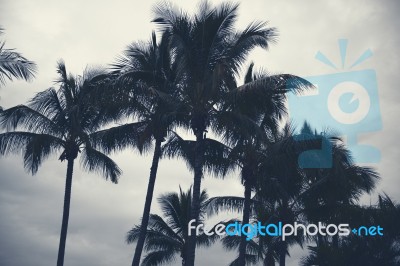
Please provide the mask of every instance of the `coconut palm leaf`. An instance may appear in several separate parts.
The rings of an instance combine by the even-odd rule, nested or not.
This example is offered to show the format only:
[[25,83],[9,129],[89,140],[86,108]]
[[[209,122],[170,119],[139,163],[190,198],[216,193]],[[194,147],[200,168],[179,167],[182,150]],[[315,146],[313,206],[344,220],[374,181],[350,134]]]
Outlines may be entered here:
[[[36,74],[37,70],[36,64],[33,62],[28,60],[19,53],[13,49],[9,49],[5,48],[5,42],[0,41],[0,85],[4,85],[6,80],[12,80],[12,78],[23,79],[29,81],[34,78],[35,74]],[[3,30],[2,28],[0,33],[1,35]]]

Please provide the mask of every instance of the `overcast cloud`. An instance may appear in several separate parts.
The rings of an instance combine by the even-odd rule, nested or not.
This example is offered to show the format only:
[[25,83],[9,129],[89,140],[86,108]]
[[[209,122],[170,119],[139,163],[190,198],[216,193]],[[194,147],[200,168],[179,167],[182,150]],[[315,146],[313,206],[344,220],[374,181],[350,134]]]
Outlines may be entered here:
[[[375,69],[377,74],[383,130],[363,136],[363,141],[373,145],[382,151],[382,161],[373,165],[380,172],[382,179],[375,193],[384,191],[400,202],[399,180],[398,117],[400,109],[399,71],[400,37],[398,33],[400,22],[399,16],[400,2],[395,0],[373,1],[330,1],[308,0],[302,1],[250,0],[241,2],[240,9],[239,29],[254,20],[266,20],[280,31],[279,41],[268,52],[257,50],[252,57],[256,65],[272,72],[289,73],[305,76],[333,73],[332,69],[314,59],[316,52],[321,50],[336,63],[340,62],[337,40],[343,38],[349,39],[348,58],[352,62],[366,49],[371,49],[374,55],[354,69]],[[39,68],[37,78],[31,83],[20,81],[9,82],[0,89],[0,106],[6,108],[25,102],[38,92],[52,86],[56,76],[55,69],[57,59],[64,58],[67,70],[79,75],[87,65],[109,65],[132,41],[149,39],[151,32],[155,27],[151,22],[152,15],[151,8],[157,1],[98,1],[2,0],[0,7],[0,25],[6,29],[0,40],[6,40],[6,47],[15,48],[29,59],[35,61]],[[133,225],[138,223],[142,212],[151,160],[150,156],[141,157],[136,153],[127,151],[113,156],[124,172],[119,184],[115,185],[94,174],[83,172],[76,167],[73,180],[71,210],[65,260],[65,265],[105,266],[110,265],[130,265],[135,246],[128,246],[124,241],[125,234]],[[35,177],[23,171],[22,156],[0,157],[0,265],[13,266],[27,265],[38,266],[54,265],[56,261],[61,222],[66,170],[66,163],[60,163],[55,156],[44,163]],[[183,162],[174,160],[162,160],[160,166],[155,192],[155,198],[164,192],[177,191],[180,184],[186,190],[191,184],[192,176]],[[207,189],[211,196],[226,195],[243,195],[243,189],[236,175],[220,181],[206,176],[203,187]],[[206,250],[199,250],[196,257],[197,265],[226,265],[236,254],[224,252],[218,244]],[[198,1],[173,1],[188,11],[193,10]],[[287,265],[296,265],[302,253],[294,249]],[[155,202],[151,211],[160,212]],[[372,202],[376,201],[376,195],[372,195]],[[362,200],[369,202],[370,196]]]

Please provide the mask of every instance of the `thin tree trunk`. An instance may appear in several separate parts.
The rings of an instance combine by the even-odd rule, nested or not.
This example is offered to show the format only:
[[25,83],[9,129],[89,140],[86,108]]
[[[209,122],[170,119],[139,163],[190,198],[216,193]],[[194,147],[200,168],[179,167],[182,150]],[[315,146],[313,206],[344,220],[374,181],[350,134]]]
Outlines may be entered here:
[[[287,242],[282,240],[280,243],[279,260],[279,265],[281,266],[285,266],[286,260],[287,246]],[[289,204],[287,200],[285,199],[284,198],[282,203],[283,211],[282,222],[285,224],[290,222],[289,217]]]
[[[191,211],[191,220],[194,219],[197,221],[193,224],[196,226],[200,210],[200,198],[201,184],[203,173],[203,160],[204,156],[203,143],[204,138],[203,137],[203,132],[199,132],[201,133],[196,134],[195,159],[194,173],[193,194],[192,204]],[[196,235],[194,230],[188,238],[188,249],[187,253],[186,266],[194,266],[195,259],[196,239]]]
[[[251,191],[251,186],[248,181],[245,181],[244,204],[243,212],[242,225],[249,224],[250,212]],[[245,266],[246,245],[246,235],[242,233],[241,235],[239,249],[239,256],[238,260],[239,266]]]
[[65,190],[64,199],[63,213],[61,230],[59,246],[57,262],[57,266],[63,266],[64,262],[65,247],[68,228],[70,205],[71,194],[72,180],[73,173],[74,159],[68,159]]
[[285,266],[286,256],[286,245],[285,241],[282,241],[282,245],[279,256],[279,266]]
[[156,140],[155,148],[153,156],[152,165],[151,167],[147,191],[142,220],[140,230],[139,238],[136,247],[135,252],[132,263],[132,266],[139,266],[140,262],[141,255],[143,248],[145,240],[148,224],[152,201],[155,183],[158,167],[159,161],[161,154],[161,140]]
[[334,235],[333,237],[332,235],[332,246],[336,249],[340,248],[339,247],[339,239],[338,235]]

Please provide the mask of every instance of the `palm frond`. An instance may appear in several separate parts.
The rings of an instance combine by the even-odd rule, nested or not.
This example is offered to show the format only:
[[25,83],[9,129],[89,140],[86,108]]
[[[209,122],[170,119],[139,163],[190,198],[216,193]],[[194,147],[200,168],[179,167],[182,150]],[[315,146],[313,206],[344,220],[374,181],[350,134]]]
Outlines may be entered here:
[[266,24],[265,22],[254,22],[248,25],[244,31],[235,34],[230,41],[230,45],[227,56],[226,63],[234,72],[234,73],[239,74],[240,66],[245,62],[248,55],[254,48],[259,47],[264,48],[268,48],[270,44],[275,42],[277,37],[277,32],[276,28],[265,28]]
[[4,128],[8,131],[12,130],[21,129],[34,133],[42,134],[42,133],[55,135],[56,136],[61,137],[63,133],[61,127],[46,116],[39,112],[27,106],[23,105],[19,105],[5,110],[0,113],[0,126]]
[[89,135],[90,142],[95,148],[108,153],[125,149],[125,148],[132,147],[138,148],[141,153],[147,150],[151,147],[151,142],[152,136],[144,136],[144,129],[147,123],[146,120],[142,122],[130,123],[95,132]]
[[239,213],[243,211],[244,202],[244,198],[242,197],[228,196],[222,196],[218,197],[213,197],[207,200],[205,204],[205,209],[208,215],[212,215],[220,213],[222,211],[236,212]]
[[[27,144],[26,144],[24,152],[24,165],[25,169],[31,171],[32,175],[36,173],[43,160],[48,157],[52,153],[54,153],[65,147],[64,146],[64,142],[60,139],[56,137],[50,135],[44,134],[35,134]],[[10,134],[15,132],[5,133]]]
[[[209,247],[219,239],[220,239],[220,236],[214,233],[214,234],[209,236],[204,233],[201,234],[196,236],[196,245],[200,247]],[[215,228],[218,224],[212,228],[211,227],[210,232],[215,232]]]
[[171,263],[175,260],[176,253],[172,250],[162,250],[158,251],[153,251],[147,254],[144,258],[141,264],[143,266],[150,266],[167,265]]
[[167,224],[174,230],[176,230],[184,228],[189,219],[188,220],[189,215],[188,211],[189,209],[188,207],[190,203],[189,195],[183,194],[179,195],[175,193],[168,193],[161,196],[158,200],[162,211],[166,219]]
[[171,237],[154,230],[149,230],[146,232],[146,236],[145,249],[148,251],[161,250],[165,249],[174,250],[178,252],[182,249],[183,245],[183,242],[178,239]]
[[275,94],[280,94],[288,92],[293,92],[298,93],[308,89],[312,89],[316,87],[312,83],[305,79],[291,74],[278,74],[276,75],[272,75],[264,76],[253,81],[245,84],[237,88],[238,92],[243,93],[251,93],[258,90],[265,90],[268,92]]
[[193,169],[194,163],[194,150],[195,142],[190,140],[185,140],[177,134],[175,133],[171,135],[171,136],[163,146],[162,149],[162,155],[163,157],[172,158],[174,157],[183,159],[187,164],[190,169]]
[[18,79],[23,79],[29,81],[34,77],[37,71],[36,63],[28,60],[20,54],[12,49],[8,49],[4,48],[5,43],[0,41],[0,85],[4,85],[6,78],[10,80],[14,77]]
[[11,153],[17,153],[23,151],[26,146],[36,137],[40,136],[41,139],[46,138],[52,142],[56,145],[63,146],[63,141],[50,135],[33,133],[29,132],[15,131],[13,132],[0,133],[0,155],[5,155]]
[[[179,251],[183,244],[180,238],[172,237],[163,233],[155,228],[151,227],[146,230],[145,246],[146,250],[150,251],[159,250],[164,250],[166,249]],[[140,226],[136,226],[127,233],[126,240],[128,244],[134,243],[139,238],[140,230]]]
[[[204,155],[203,156],[203,164],[204,170],[211,174],[218,176],[224,176],[228,172],[234,170],[235,167],[233,163],[229,160],[227,158],[230,149],[222,143],[216,140],[207,138],[203,140]],[[186,162],[189,169],[193,170],[195,161],[195,141],[185,140],[175,133],[173,133],[166,143],[163,146],[162,152],[163,156],[170,158],[175,157],[183,159]]]
[[29,132],[23,132],[15,131],[0,134],[0,155],[3,155],[11,153],[24,152],[24,163],[25,169],[31,171],[34,175],[37,171],[39,166],[44,158],[46,158],[50,153],[55,152],[62,148],[63,148],[63,141],[60,139],[51,135],[45,134],[37,134]]
[[[226,236],[222,238],[222,243],[225,249],[228,250],[233,250],[239,248],[240,242],[241,237],[237,235],[232,235],[234,236]],[[259,247],[257,243],[255,241],[251,240],[247,241],[246,242],[246,254],[251,255],[257,255],[259,251]]]
[[257,139],[266,139],[266,133],[264,129],[259,126],[258,121],[247,115],[243,111],[230,110],[228,111],[220,111],[216,112],[212,117],[212,124],[211,128],[220,136],[221,136],[224,142],[225,143],[230,146],[235,146],[239,140],[256,138]]
[[173,238],[177,240],[182,241],[181,237],[173,230],[163,218],[155,214],[150,214],[149,224],[148,227],[155,231],[159,232],[171,238]]
[[118,179],[122,172],[115,162],[111,158],[87,145],[86,145],[82,151],[81,160],[81,164],[83,168],[89,171],[96,171],[105,176],[106,179],[110,178],[113,183],[117,183]]
[[42,114],[47,117],[59,126],[67,124],[66,117],[67,113],[66,112],[67,107],[65,102],[62,102],[60,98],[60,92],[58,92],[53,87],[38,93],[29,101],[28,106],[34,110]]

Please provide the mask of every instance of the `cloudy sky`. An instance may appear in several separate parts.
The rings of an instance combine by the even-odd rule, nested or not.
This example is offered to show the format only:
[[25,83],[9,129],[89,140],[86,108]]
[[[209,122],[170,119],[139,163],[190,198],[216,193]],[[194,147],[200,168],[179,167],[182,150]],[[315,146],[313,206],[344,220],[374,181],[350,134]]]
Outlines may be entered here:
[[[272,72],[296,74],[302,76],[325,75],[347,70],[335,70],[314,59],[318,51],[322,52],[337,65],[341,64],[337,39],[348,39],[348,60],[354,62],[366,49],[371,49],[373,56],[352,70],[372,69],[376,71],[381,119],[383,124],[382,130],[360,136],[360,141],[377,147],[382,153],[381,161],[371,165],[379,171],[382,178],[375,193],[385,192],[400,202],[399,179],[399,151],[396,144],[399,131],[397,125],[399,110],[399,56],[400,38],[398,31],[400,24],[399,12],[400,2],[395,0],[373,1],[330,1],[306,0],[302,1],[251,0],[240,3],[240,17],[237,25],[240,29],[253,20],[269,21],[269,25],[278,28],[280,33],[279,41],[268,52],[259,50],[251,56],[257,65]],[[37,63],[39,70],[36,80],[29,83],[19,81],[9,82],[0,89],[0,106],[6,108],[25,102],[36,93],[52,86],[56,76],[55,69],[57,60],[61,58],[65,60],[68,71],[79,75],[87,65],[108,65],[120,54],[129,43],[138,40],[147,40],[155,26],[150,22],[152,18],[151,8],[156,1],[98,1],[2,0],[0,7],[0,26],[6,29],[0,40],[6,40],[6,47],[15,48],[25,56]],[[150,162],[150,156],[141,157],[133,151],[127,151],[113,156],[124,172],[119,184],[115,185],[94,174],[85,173],[76,168],[73,181],[71,210],[65,261],[65,265],[129,265],[135,248],[124,243],[125,234],[140,218],[144,201]],[[21,156],[0,157],[0,265],[16,266],[23,265],[41,266],[54,265],[56,260],[61,222],[66,164],[57,161],[55,156],[44,163],[34,177],[24,172]],[[190,187],[192,176],[181,161],[162,160],[154,195],[177,190],[180,184],[184,189]],[[224,195],[242,195],[243,188],[234,174],[221,181],[206,176],[203,184],[211,196]],[[197,251],[197,265],[225,265],[234,258],[234,254],[223,252],[220,246],[216,245],[209,249]],[[184,10],[194,11],[197,1],[175,1]],[[288,265],[296,265],[302,253],[294,249]],[[363,197],[363,202],[376,201],[375,195]],[[152,212],[159,212],[158,206],[154,203]]]

